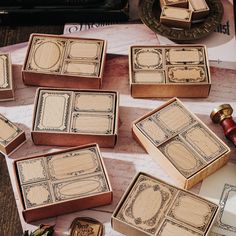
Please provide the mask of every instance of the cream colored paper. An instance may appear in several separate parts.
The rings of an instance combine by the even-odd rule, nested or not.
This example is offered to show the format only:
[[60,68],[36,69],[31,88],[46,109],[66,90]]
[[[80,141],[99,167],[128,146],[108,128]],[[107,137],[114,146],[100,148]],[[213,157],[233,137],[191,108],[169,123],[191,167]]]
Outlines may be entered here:
[[226,236],[236,236],[236,165],[232,163],[228,163],[228,164],[215,173],[213,174],[203,181],[199,194],[204,197],[218,204],[220,204],[221,208],[219,215],[213,227],[211,236],[215,235]]

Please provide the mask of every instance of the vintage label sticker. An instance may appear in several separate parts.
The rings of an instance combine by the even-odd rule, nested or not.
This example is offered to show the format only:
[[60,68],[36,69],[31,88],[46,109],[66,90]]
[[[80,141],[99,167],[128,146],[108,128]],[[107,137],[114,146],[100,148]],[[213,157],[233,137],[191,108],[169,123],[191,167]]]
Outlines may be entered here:
[[163,67],[163,60],[162,49],[148,47],[146,48],[140,48],[136,47],[132,49],[132,56],[133,66],[133,70],[151,70],[162,69]]
[[227,152],[227,150],[226,146],[222,143],[202,125],[199,123],[197,123],[189,129],[185,131],[180,135],[200,156],[208,163],[223,155],[223,154]]
[[208,229],[209,225],[211,222],[213,217],[214,217],[217,210],[217,205],[203,199],[201,199],[189,193],[183,192],[181,191],[176,198],[174,202],[167,215],[175,220],[176,220],[188,226],[194,227],[197,230],[204,232]]
[[18,161],[16,163],[19,177],[21,184],[34,183],[34,182],[45,181],[48,179],[47,171],[43,157],[39,157],[41,158],[35,158],[26,160]]
[[192,150],[193,149],[189,146],[178,137],[175,137],[167,142],[160,146],[159,149],[168,159],[176,168],[181,174],[187,178],[188,178],[197,172],[206,165],[206,164],[196,152]]
[[60,38],[55,38],[43,36],[44,37],[38,36],[34,36],[30,48],[29,54],[27,59],[26,70],[37,72],[42,72],[49,73],[60,74],[63,61],[66,44],[66,39]]
[[160,182],[147,176],[141,174],[138,178],[129,194],[124,202],[121,207],[116,217],[120,220],[152,235],[156,235],[160,223],[163,219],[165,212],[168,208],[177,192],[178,190],[166,184]]
[[48,168],[50,179],[54,181],[59,180],[77,177],[99,172],[103,170],[101,164],[100,160],[99,155],[96,148],[90,147],[92,148],[77,150],[79,151],[73,151],[59,154],[46,157],[46,160]]
[[114,130],[114,117],[112,114],[94,113],[88,113],[83,112],[79,113],[73,113],[72,118],[71,132],[74,133],[78,133],[97,134],[105,134],[103,135],[109,134],[113,134]]
[[74,107],[75,111],[82,112],[114,112],[115,109],[116,95],[115,93],[105,93],[83,92],[78,92],[80,93],[75,93],[75,103]]
[[67,132],[69,128],[68,125],[70,115],[71,103],[72,92],[47,90],[41,90],[39,96],[37,107],[36,115],[35,128],[36,131],[40,131]]
[[103,173],[94,176],[83,178],[76,179],[65,181],[57,182],[53,182],[52,185],[53,190],[55,197],[55,201],[60,201],[70,199],[77,198],[85,196],[87,197],[93,195],[104,192],[108,192],[109,188],[107,182]]

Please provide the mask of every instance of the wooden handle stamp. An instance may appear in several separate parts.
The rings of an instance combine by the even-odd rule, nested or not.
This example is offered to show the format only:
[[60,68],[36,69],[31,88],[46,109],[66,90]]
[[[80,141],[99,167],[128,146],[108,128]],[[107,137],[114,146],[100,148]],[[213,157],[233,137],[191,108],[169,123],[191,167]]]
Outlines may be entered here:
[[222,127],[224,131],[226,137],[234,143],[235,146],[236,144],[236,124],[232,117],[233,109],[229,104],[223,104],[213,110],[210,115],[211,118],[214,123],[219,123]]

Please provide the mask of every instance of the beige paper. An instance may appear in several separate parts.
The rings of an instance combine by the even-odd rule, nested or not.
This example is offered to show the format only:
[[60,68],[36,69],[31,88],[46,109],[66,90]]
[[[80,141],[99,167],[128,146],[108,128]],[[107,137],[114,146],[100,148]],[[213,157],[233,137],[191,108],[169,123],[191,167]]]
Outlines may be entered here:
[[184,21],[190,21],[191,17],[191,11],[187,9],[182,8],[172,7],[167,6],[162,9],[162,16],[166,18],[168,18]]
[[192,7],[195,11],[203,10],[208,9],[208,6],[205,0],[189,0]]
[[0,89],[4,89],[8,87],[9,87],[9,74],[8,70],[7,57],[6,55],[0,55]]
[[228,163],[228,164],[204,180],[201,187],[200,191],[200,195],[220,205],[220,212],[216,221],[212,229],[212,235],[236,236],[236,165],[232,163]]

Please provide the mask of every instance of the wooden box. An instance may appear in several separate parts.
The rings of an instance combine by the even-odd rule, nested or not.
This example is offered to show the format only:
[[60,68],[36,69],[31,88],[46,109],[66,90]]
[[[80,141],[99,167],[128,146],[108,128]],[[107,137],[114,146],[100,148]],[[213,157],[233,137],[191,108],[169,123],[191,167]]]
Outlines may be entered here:
[[131,46],[129,56],[129,71],[131,94],[134,97],[207,97],[209,94],[211,86],[211,81],[208,57],[206,47],[202,45],[193,45],[155,46]]
[[134,137],[154,159],[156,161],[167,171],[169,175],[175,179],[180,187],[188,189],[214,172],[224,165],[229,160],[230,148],[224,143],[200,120],[183,105],[177,98],[173,98],[162,106],[154,110],[137,120],[133,124],[133,133]]
[[204,236],[209,235],[210,230],[217,216],[219,209],[217,205],[196,195],[168,184],[145,173],[138,173],[119,203],[111,219],[113,229],[128,236],[192,236]]
[[93,90],[47,89],[43,88],[39,88],[36,93],[34,115],[33,119],[32,136],[33,142],[38,145],[76,146],[94,142],[99,144],[100,147],[112,147],[116,144],[118,129],[118,121],[119,99],[118,93],[113,91]]
[[23,144],[26,140],[25,132],[23,131],[17,126],[1,114],[0,115],[0,151],[8,155],[14,151]]
[[160,22],[165,25],[176,28],[183,28],[190,29],[192,20],[192,11],[191,9],[183,8],[169,6],[166,6],[162,7],[162,10],[160,18]]
[[93,207],[109,204],[112,202],[112,190],[103,160],[100,153],[99,148],[97,144],[89,144],[91,145],[82,146],[61,151],[30,157],[18,159],[13,163],[14,167],[18,193],[19,194],[23,210],[22,214],[26,222],[29,222],[68,213]]
[[3,101],[14,100],[14,89],[12,75],[12,68],[11,59],[9,54],[1,53],[0,54],[0,101]]
[[198,20],[203,18],[207,16],[208,15],[210,10],[205,0],[189,0],[189,9],[192,10],[192,19],[194,20]]
[[71,88],[100,88],[102,84],[102,79],[104,68],[106,52],[106,40],[94,39],[78,38],[67,36],[48,35],[40,34],[32,34],[30,38],[26,58],[23,66],[22,73],[23,82],[27,85],[50,87]]
[[171,6],[176,7],[187,8],[188,6],[188,0],[160,0],[160,4],[161,8],[165,6]]

